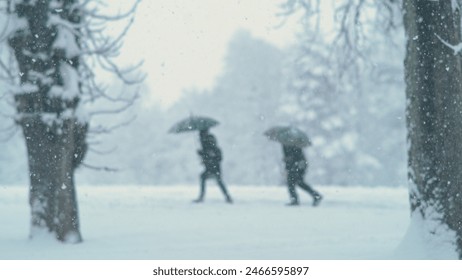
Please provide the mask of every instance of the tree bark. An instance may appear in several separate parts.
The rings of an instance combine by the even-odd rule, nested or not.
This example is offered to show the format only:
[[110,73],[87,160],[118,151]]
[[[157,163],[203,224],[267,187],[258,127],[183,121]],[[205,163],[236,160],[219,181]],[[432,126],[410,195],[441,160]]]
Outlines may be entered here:
[[461,42],[461,24],[460,9],[450,0],[431,1],[423,0],[403,0],[404,23],[407,41],[405,64],[406,99],[406,112],[409,148],[408,157],[411,215],[419,215],[426,224],[422,230],[430,238],[437,239],[442,236],[451,237],[441,241],[455,248],[459,257],[462,258],[462,106],[462,87],[461,82],[462,72],[461,59],[444,41],[454,46]]
[[[66,83],[76,83],[75,87],[80,91],[80,83],[71,77],[70,71],[79,72],[80,57],[63,47],[55,44],[61,31],[56,21],[52,21],[51,17],[59,17],[59,21],[68,22],[70,26],[77,26],[81,21],[79,10],[75,6],[77,0],[54,1],[46,0],[29,1],[25,0],[15,0],[12,13],[19,18],[26,21],[28,25],[19,27],[9,38],[9,44],[14,52],[20,72],[20,84],[23,90],[15,95],[16,106],[18,114],[17,120],[22,128],[27,148],[30,180],[30,192],[29,201],[31,208],[31,238],[34,238],[38,231],[49,231],[60,241],[75,243],[82,241],[79,226],[77,202],[74,180],[74,172],[81,162],[87,150],[86,138],[88,123],[80,121],[76,114],[80,101],[79,94],[68,96],[63,94],[67,87]],[[80,40],[78,31],[75,27],[72,39],[77,46]]]

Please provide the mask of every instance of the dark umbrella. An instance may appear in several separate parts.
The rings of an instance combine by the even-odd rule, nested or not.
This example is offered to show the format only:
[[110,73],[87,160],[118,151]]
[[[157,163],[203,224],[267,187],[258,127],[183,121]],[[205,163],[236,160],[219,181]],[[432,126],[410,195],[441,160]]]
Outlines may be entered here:
[[264,134],[271,140],[279,142],[284,145],[290,146],[294,146],[302,148],[311,145],[311,142],[306,134],[298,128],[290,126],[276,126],[267,130]]
[[175,124],[169,131],[171,133],[179,133],[198,130],[205,130],[217,125],[219,122],[209,117],[199,116],[190,116],[190,117],[183,120]]

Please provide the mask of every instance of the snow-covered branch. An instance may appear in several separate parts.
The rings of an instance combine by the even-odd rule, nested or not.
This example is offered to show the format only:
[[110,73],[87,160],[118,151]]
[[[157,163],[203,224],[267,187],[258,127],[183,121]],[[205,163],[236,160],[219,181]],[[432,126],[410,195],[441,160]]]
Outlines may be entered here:
[[[0,78],[8,86],[2,93],[7,94],[3,100],[15,100],[11,107],[17,109],[13,116],[5,116],[21,126],[34,119],[40,119],[47,125],[63,124],[66,119],[76,119],[81,124],[88,125],[88,130],[91,134],[108,133],[115,129],[130,124],[134,119],[122,120],[117,124],[106,127],[102,124],[89,124],[92,117],[119,114],[130,108],[138,97],[138,90],[132,87],[142,82],[146,76],[140,71],[143,61],[136,62],[129,66],[119,64],[118,60],[122,54],[123,41],[133,24],[136,11],[142,0],[134,0],[125,11],[110,14],[111,2],[102,0],[40,1],[14,0],[0,0]],[[114,86],[107,86],[112,83],[118,84],[118,88],[124,88],[123,92]],[[42,46],[42,50],[33,46]],[[41,99],[36,99],[39,94]]]
[[444,44],[444,45],[453,50],[455,56],[461,53],[462,47],[462,42],[456,45],[453,45],[443,39],[437,34],[434,35]]

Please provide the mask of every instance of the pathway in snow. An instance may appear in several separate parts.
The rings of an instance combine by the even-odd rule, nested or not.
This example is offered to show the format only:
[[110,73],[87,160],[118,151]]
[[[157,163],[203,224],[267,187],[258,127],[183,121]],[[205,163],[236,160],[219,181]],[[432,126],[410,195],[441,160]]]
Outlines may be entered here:
[[79,205],[84,243],[77,245],[63,245],[47,239],[27,240],[29,213],[26,188],[12,187],[0,187],[0,223],[2,227],[0,234],[0,259],[390,259],[406,230],[409,220],[407,190],[403,188],[316,187],[326,197],[318,208],[311,207],[311,198],[300,190],[301,207],[287,207],[288,194],[284,187],[244,187],[231,185],[229,189],[235,200],[233,205],[226,204],[217,187],[211,183],[204,204],[191,203],[198,193],[198,186],[156,187],[144,187],[134,186],[112,187],[91,186],[78,188]]

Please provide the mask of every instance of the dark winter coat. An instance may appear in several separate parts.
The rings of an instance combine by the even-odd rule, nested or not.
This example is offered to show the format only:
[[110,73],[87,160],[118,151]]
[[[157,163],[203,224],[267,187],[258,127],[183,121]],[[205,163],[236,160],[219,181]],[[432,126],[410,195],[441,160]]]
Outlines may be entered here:
[[293,146],[283,146],[284,158],[285,166],[289,177],[303,177],[306,171],[308,164],[306,159],[301,148]]
[[216,173],[220,171],[220,163],[222,159],[222,151],[218,148],[216,139],[213,135],[209,134],[204,134],[206,135],[201,135],[200,140],[201,140],[202,148],[201,150],[198,150],[198,153],[201,157],[207,172]]

